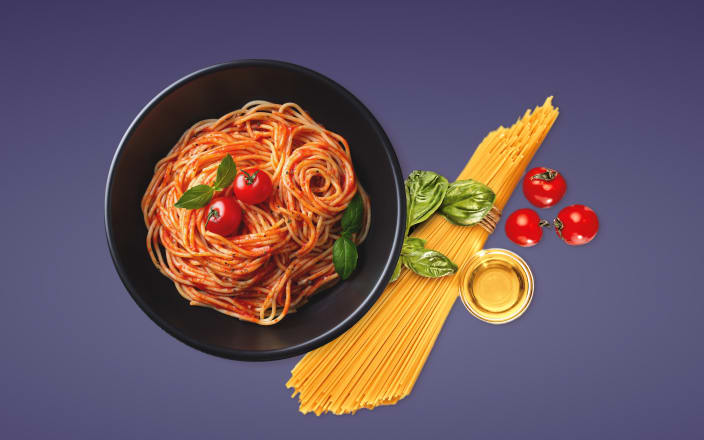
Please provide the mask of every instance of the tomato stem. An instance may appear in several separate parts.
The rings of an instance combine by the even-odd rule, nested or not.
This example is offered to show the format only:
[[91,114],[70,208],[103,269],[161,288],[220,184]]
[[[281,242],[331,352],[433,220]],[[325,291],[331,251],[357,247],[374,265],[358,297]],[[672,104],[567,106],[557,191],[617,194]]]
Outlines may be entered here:
[[549,182],[555,179],[559,173],[559,172],[553,169],[547,168],[546,167],[546,171],[542,173],[536,174],[530,177],[530,180],[542,180],[548,182]]
[[254,183],[256,176],[259,172],[261,170],[257,170],[252,174],[250,175],[247,171],[243,170],[241,171],[245,176],[245,180],[247,185],[251,185]]
[[211,218],[213,218],[218,219],[220,216],[219,212],[216,209],[212,208],[211,208],[207,216],[205,226],[207,226]]
[[540,219],[539,224],[540,227],[551,228],[552,226],[549,221],[542,219]]
[[557,233],[560,238],[564,240],[564,238],[562,234],[562,229],[564,228],[564,224],[563,223],[560,219],[556,217],[553,221],[554,226]]

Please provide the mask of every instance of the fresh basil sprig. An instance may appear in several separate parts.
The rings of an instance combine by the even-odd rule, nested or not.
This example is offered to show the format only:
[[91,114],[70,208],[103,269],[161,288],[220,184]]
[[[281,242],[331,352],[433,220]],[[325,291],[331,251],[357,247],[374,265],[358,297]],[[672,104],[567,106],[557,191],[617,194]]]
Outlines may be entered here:
[[208,204],[216,191],[221,190],[229,186],[233,181],[236,175],[236,165],[231,155],[227,154],[222,160],[218,167],[215,181],[213,186],[202,184],[189,188],[179,199],[174,206],[178,208],[191,209],[195,209],[200,208]]
[[455,273],[458,268],[450,259],[443,254],[439,252],[425,248],[425,240],[413,237],[408,237],[404,242],[401,254],[401,260],[404,266],[410,269],[417,274],[426,277],[436,278]]
[[362,225],[363,207],[361,196],[357,193],[350,202],[344,212],[341,220],[341,224],[343,232],[356,233],[360,230]]
[[[408,251],[408,243],[417,243],[412,240],[421,240],[414,238],[407,238],[408,234],[412,226],[419,224],[428,219],[441,205],[449,184],[446,178],[436,173],[429,171],[415,170],[409,174],[405,182],[405,192],[407,204],[407,219],[404,240],[404,247]],[[400,275],[403,266],[409,267],[402,251],[391,278],[390,282],[396,281]],[[428,271],[421,268],[419,256],[417,252],[413,256],[414,261],[410,266],[415,266],[418,271],[413,270],[421,276]],[[451,264],[453,263],[443,255],[437,252]]]
[[400,256],[399,258],[389,283],[393,283],[394,282],[399,278],[402,268],[402,259]]
[[344,212],[341,220],[342,232],[341,236],[335,241],[332,252],[333,262],[335,270],[342,280],[348,279],[357,267],[358,259],[358,253],[355,245],[350,238],[352,234],[360,231],[362,225],[363,205],[361,195],[357,192],[348,205]]
[[439,213],[446,217],[452,223],[463,226],[470,226],[479,223],[482,219],[492,208],[495,198],[494,192],[487,186],[479,182],[470,179],[452,182],[448,188],[439,210]]
[[411,227],[424,221],[437,211],[454,224],[466,226],[477,224],[492,208],[495,196],[492,190],[485,185],[473,180],[463,180],[450,183],[442,176],[433,172],[416,170],[411,173],[404,184],[407,202],[407,215],[406,236],[401,254],[391,278],[391,282],[397,280],[404,266],[421,276],[430,277],[439,277],[457,272],[457,266],[447,257],[439,252],[425,248],[425,241],[418,238],[408,236]]
[[429,171],[424,171],[414,170],[408,177],[405,182],[407,201],[407,220],[406,235],[412,226],[421,223],[426,220],[440,207],[448,187],[448,183],[447,179],[436,173]]
[[333,261],[336,271],[342,280],[349,278],[357,266],[358,254],[355,244],[346,236],[342,236],[336,240],[333,246]]
[[178,208],[193,209],[199,208],[205,206],[212,198],[214,190],[211,186],[203,184],[192,187],[181,196],[174,206]]
[[222,160],[218,167],[216,178],[215,182],[213,186],[214,190],[220,190],[225,188],[232,184],[237,173],[236,165],[231,155],[227,154]]

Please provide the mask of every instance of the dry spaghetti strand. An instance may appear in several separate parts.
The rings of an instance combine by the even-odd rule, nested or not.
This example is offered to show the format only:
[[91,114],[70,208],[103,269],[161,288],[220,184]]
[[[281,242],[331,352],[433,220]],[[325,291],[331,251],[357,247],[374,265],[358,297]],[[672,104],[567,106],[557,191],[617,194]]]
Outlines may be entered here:
[[[340,135],[325,129],[294,103],[276,104],[263,101],[253,101],[220,118],[200,121],[185,132],[166,157],[159,161],[141,203],[145,223],[148,229],[146,244],[150,257],[157,268],[174,282],[179,293],[193,305],[209,307],[228,315],[263,325],[274,324],[303,304],[313,294],[339,280],[332,262],[332,245],[340,234],[340,219],[351,198],[359,191],[364,205],[363,229],[353,238],[356,243],[364,241],[370,225],[370,200],[354,175],[348,142]],[[206,208],[190,210],[173,207],[177,200],[192,186],[214,183],[219,162],[229,153],[239,169],[256,168],[270,175],[274,190],[267,204],[253,205],[237,202],[242,209],[242,225],[239,235],[224,237],[205,230]],[[219,192],[216,196],[232,195],[232,187]]]
[[[378,406],[394,404],[410,393],[457,297],[459,289],[457,277],[450,276],[437,279],[419,277],[410,271],[404,271],[399,279],[387,287],[375,305],[358,323],[336,340],[306,355],[294,368],[286,387],[294,389],[293,396],[299,395],[300,412],[345,414],[353,413],[362,408],[372,409]],[[496,193],[495,205],[499,210],[503,208],[529,163],[558,116],[558,109],[553,107],[551,97],[531,113],[530,109],[510,128],[500,127],[486,136],[460,174],[459,179],[471,178],[486,184]],[[442,252],[460,266],[482,247],[489,234],[482,226],[466,227],[452,225],[440,216],[434,216],[415,230],[413,235],[427,240],[427,247]]]

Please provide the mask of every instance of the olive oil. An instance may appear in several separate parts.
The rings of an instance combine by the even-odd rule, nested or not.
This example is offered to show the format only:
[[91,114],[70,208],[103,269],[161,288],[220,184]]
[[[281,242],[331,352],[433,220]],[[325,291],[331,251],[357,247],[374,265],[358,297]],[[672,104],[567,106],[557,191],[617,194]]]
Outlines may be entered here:
[[474,255],[463,269],[460,279],[460,294],[462,301],[471,314],[484,321],[494,324],[500,324],[509,322],[519,317],[528,307],[532,299],[534,287],[534,280],[531,270],[523,259],[511,251],[500,249],[490,249],[481,251]]

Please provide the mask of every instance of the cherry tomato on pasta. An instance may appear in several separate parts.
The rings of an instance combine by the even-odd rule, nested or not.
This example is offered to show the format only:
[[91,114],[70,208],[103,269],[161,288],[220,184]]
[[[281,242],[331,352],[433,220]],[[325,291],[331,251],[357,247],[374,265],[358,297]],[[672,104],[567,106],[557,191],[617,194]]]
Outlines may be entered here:
[[211,201],[207,208],[206,221],[205,229],[209,231],[224,236],[228,236],[236,232],[240,226],[242,214],[241,209],[234,197],[218,197]]
[[542,226],[546,226],[547,222],[543,221],[534,210],[527,208],[517,210],[506,219],[505,228],[507,237],[513,242],[524,247],[530,247],[535,245],[539,242],[543,235]]
[[577,204],[568,206],[562,209],[554,220],[554,224],[557,235],[568,245],[581,245],[589,243],[597,234],[599,226],[598,218],[595,212],[590,208],[584,205]]
[[262,202],[269,198],[272,192],[272,183],[270,178],[267,173],[257,169],[241,170],[237,175],[233,184],[233,188],[236,196],[239,200],[249,204],[257,204]]
[[530,170],[525,176],[523,182],[523,191],[526,198],[533,205],[540,208],[547,208],[553,206],[561,200],[566,191],[566,182],[562,175],[556,170],[544,167],[537,167]]

